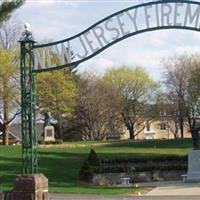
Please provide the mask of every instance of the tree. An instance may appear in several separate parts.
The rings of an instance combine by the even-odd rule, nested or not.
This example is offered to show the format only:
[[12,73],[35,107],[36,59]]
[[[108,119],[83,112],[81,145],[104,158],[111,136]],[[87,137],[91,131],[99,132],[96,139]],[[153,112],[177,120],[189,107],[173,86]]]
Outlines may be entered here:
[[[2,119],[3,135],[3,142],[4,144],[8,144],[8,127],[9,125],[15,118],[20,113],[16,108],[19,104],[19,71],[18,60],[17,58],[19,53],[17,44],[17,40],[19,33],[19,24],[17,20],[13,18],[11,18],[11,19],[5,22],[3,22],[1,27],[0,28],[0,50],[1,56],[5,58],[0,61],[1,63],[1,67],[0,65],[1,71],[0,77],[2,84],[2,92],[0,96],[0,100],[2,105]],[[8,115],[12,112],[14,112],[13,113],[12,117]],[[4,96],[9,96],[7,97]]]
[[15,113],[11,118],[9,115],[10,112],[14,110],[12,109],[15,108],[17,103],[18,103],[19,91],[17,87],[16,77],[18,74],[18,67],[15,54],[11,51],[0,48],[0,99],[0,103],[2,106],[3,117],[2,121],[3,121],[2,125],[3,129],[3,144],[6,145],[9,143],[8,138],[8,126],[9,124],[15,117],[19,112],[15,112]]
[[83,77],[78,81],[79,88],[79,92],[77,100],[77,106],[76,108],[74,124],[79,125],[79,130],[82,134],[82,138],[92,140],[96,139],[100,140],[106,137],[110,130],[111,124],[113,124],[113,117],[114,113],[113,106],[111,108],[110,104],[114,105],[113,102],[115,102],[113,91],[108,85],[104,83],[102,79],[95,74],[85,73]]
[[54,119],[56,119],[58,123],[59,129],[60,138],[62,138],[62,119],[67,116],[71,115],[73,111],[75,104],[75,99],[77,91],[77,88],[73,79],[71,75],[61,70],[59,71],[41,73],[43,74],[37,74],[36,79],[37,102],[37,106],[45,112],[50,112]]
[[153,108],[152,103],[152,98],[155,91],[157,87],[156,83],[152,80],[146,72],[140,67],[132,68],[123,66],[118,68],[112,68],[107,71],[104,76],[104,80],[112,85],[116,88],[118,101],[114,102],[118,104],[120,118],[123,123],[128,130],[130,135],[130,139],[135,139],[135,136],[143,130],[145,126],[145,122],[150,120],[152,117]]
[[185,106],[185,102],[187,87],[187,73],[186,69],[183,65],[183,57],[181,57],[175,58],[168,59],[168,61],[165,61],[164,65],[165,69],[164,76],[164,84],[166,88],[167,92],[167,97],[173,107],[174,111],[178,113],[178,121],[180,129],[182,139],[184,136],[184,123],[185,109],[184,104]]
[[7,20],[11,17],[11,13],[16,9],[20,7],[25,1],[26,0],[15,0],[9,1],[3,0],[0,4],[0,27],[2,22]]
[[19,55],[18,48],[18,41],[20,37],[21,27],[19,21],[16,16],[13,16],[13,17],[6,21],[2,23],[1,27],[0,28],[0,43],[3,48],[3,49],[15,51],[17,55],[18,53]]
[[171,105],[173,105],[173,109],[175,113],[177,113],[179,127],[180,127],[181,138],[185,137],[184,136],[184,125],[186,117],[186,107],[188,96],[188,77],[190,72],[191,66],[191,57],[185,55],[181,55],[181,56],[169,58],[170,59],[165,60],[164,65],[164,72],[163,76],[164,80],[163,82],[167,92],[167,97]]
[[185,136],[184,135],[184,126],[188,125],[191,133],[194,125],[195,125],[196,120],[199,116],[200,112],[200,106],[199,99],[200,101],[199,85],[200,71],[199,73],[200,67],[200,60],[198,55],[180,55],[182,56],[170,58],[166,65],[165,72],[165,79],[164,83],[166,87],[168,94],[168,98],[171,103],[174,111],[176,111],[178,118],[179,126],[181,130],[181,137]]
[[191,68],[188,80],[188,94],[186,108],[186,112],[188,120],[188,125],[189,123],[190,130],[192,130],[192,126],[195,124],[195,120],[200,116],[200,78],[200,60],[198,57],[194,57],[194,55],[191,60]]

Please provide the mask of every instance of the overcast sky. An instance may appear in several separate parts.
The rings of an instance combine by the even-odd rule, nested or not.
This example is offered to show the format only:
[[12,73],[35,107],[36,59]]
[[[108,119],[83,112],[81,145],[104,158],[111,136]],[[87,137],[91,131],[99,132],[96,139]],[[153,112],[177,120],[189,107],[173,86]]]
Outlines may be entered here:
[[[38,42],[45,41],[55,41],[67,38],[76,34],[82,31],[96,22],[111,14],[144,1],[134,0],[130,1],[124,0],[110,0],[70,1],[66,0],[64,1],[54,0],[50,1],[44,0],[43,1],[37,0],[27,0],[25,5],[22,6],[17,12],[22,23],[29,23],[35,38]],[[145,68],[155,80],[160,80],[162,72],[162,59],[165,57],[171,56],[183,53],[200,53],[200,33],[192,31],[180,30],[165,30],[163,31],[158,31],[145,33],[131,37],[112,46],[103,52],[87,61],[79,65],[79,70],[82,71],[89,68],[99,73],[104,73],[108,67],[123,65],[136,66],[141,66]]]

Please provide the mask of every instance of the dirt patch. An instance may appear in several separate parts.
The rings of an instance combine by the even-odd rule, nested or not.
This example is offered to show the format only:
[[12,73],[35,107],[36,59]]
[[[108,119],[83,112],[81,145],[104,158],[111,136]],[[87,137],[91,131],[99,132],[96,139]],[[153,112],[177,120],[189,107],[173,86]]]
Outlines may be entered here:
[[69,143],[66,143],[62,144],[47,144],[43,145],[45,144],[40,144],[39,147],[42,148],[49,148],[53,147],[58,148],[71,148],[82,147],[91,146],[89,147],[96,146],[104,146],[109,144],[111,143],[102,143],[86,144],[79,144]]
[[51,147],[60,148],[71,148],[82,147],[86,147],[86,145],[84,144],[75,144],[65,143],[63,144],[53,144],[39,145],[40,148],[53,148]]

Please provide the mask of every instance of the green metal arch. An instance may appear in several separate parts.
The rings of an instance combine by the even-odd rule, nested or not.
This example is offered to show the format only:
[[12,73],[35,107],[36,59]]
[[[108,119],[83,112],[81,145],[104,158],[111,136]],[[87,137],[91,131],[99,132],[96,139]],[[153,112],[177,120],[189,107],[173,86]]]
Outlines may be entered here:
[[[118,42],[128,38],[132,36],[147,32],[149,32],[159,30],[174,29],[178,29],[196,31],[200,32],[200,28],[198,28],[187,26],[175,26],[171,25],[173,26],[160,26],[148,28],[133,32],[117,39],[111,42],[95,52],[88,56],[80,60],[73,62],[60,66],[55,66],[57,67],[38,69],[34,71],[38,73],[40,72],[49,71],[60,69],[61,69],[72,66],[77,65],[95,56],[111,46]],[[46,47],[58,44],[69,41],[78,37],[87,32],[98,25],[112,17],[113,17],[121,13],[134,9],[141,7],[146,7],[144,6],[152,5],[168,3],[184,3],[196,5],[200,5],[200,2],[195,1],[179,0],[165,0],[161,1],[155,1],[141,4],[124,9],[113,14],[105,18],[94,24],[82,32],[74,36],[70,37],[66,39],[55,42],[44,44],[35,45],[34,48],[34,49],[39,48]]]
[[36,121],[36,109],[35,79],[35,72],[40,72],[60,69],[74,65],[79,64],[91,58],[118,42],[125,39],[138,34],[151,31],[170,29],[180,29],[196,31],[200,31],[200,29],[192,27],[176,26],[162,26],[144,29],[139,31],[133,32],[115,40],[106,45],[102,48],[88,56],[83,59],[62,66],[58,66],[53,68],[49,68],[37,70],[34,70],[34,58],[33,53],[34,49],[39,48],[46,47],[54,45],[68,41],[74,38],[78,37],[104,21],[116,15],[129,10],[132,9],[150,5],[166,3],[183,3],[200,5],[200,2],[181,0],[165,0],[161,1],[156,1],[138,5],[125,9],[113,14],[91,26],[84,31],[74,36],[67,39],[51,43],[40,45],[35,45],[35,42],[28,38],[29,35],[23,40],[19,43],[21,43],[21,68],[21,110],[22,116],[21,120],[22,128],[22,173],[24,174],[37,173],[37,165],[38,167],[37,158],[37,144]]

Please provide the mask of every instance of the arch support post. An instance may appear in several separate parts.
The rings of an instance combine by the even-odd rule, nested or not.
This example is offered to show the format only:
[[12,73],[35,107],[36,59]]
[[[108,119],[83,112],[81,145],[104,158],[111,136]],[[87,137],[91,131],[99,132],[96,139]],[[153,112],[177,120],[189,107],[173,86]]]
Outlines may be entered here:
[[36,122],[36,117],[35,112],[36,100],[35,85],[34,62],[34,56],[33,52],[34,42],[35,41],[25,38],[24,39],[20,41],[21,51],[20,63],[21,93],[21,120],[22,142],[22,174],[32,174],[37,173],[37,143]]

